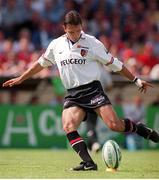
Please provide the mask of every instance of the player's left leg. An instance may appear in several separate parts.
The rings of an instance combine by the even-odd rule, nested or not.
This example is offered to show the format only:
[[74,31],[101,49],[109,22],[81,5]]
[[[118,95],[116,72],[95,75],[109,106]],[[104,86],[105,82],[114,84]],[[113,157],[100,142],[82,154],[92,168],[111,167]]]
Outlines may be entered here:
[[70,144],[72,147],[77,153],[81,158],[83,160],[80,164],[80,165],[71,169],[72,170],[76,171],[93,170],[97,170],[97,166],[92,159],[87,150],[87,147],[84,141],[80,135],[78,134],[77,129],[84,118],[85,116],[85,111],[82,109],[78,107],[70,107],[65,109],[64,108],[62,115],[62,120],[63,128],[66,134]]
[[119,132],[132,132],[136,133],[141,136],[145,138],[145,139],[149,139],[154,142],[156,143],[159,142],[159,134],[155,131],[153,129],[149,128],[145,125],[141,123],[136,124],[132,121],[128,119],[119,120],[114,110],[113,109],[112,105],[105,105],[96,109],[96,111],[98,114],[103,120],[111,130]]

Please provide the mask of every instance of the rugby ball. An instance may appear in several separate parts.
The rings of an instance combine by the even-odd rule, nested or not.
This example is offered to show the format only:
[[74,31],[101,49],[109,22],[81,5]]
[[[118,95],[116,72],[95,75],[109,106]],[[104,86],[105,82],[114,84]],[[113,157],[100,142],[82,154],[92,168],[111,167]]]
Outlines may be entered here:
[[103,146],[102,151],[102,157],[107,167],[107,168],[116,169],[119,167],[121,160],[121,156],[122,158],[121,152],[119,146],[116,142],[112,140],[108,140]]

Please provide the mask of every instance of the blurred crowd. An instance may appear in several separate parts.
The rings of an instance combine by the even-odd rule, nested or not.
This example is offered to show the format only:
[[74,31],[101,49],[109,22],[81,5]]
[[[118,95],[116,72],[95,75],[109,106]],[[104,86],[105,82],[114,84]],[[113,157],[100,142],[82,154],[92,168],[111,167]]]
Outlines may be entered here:
[[[104,43],[105,47],[115,56],[125,63],[129,70],[136,75],[156,80],[159,79],[159,5],[158,0],[0,0],[0,76],[16,76],[20,74],[29,67],[32,62],[38,59],[38,58],[45,50],[50,41],[64,33],[62,27],[62,21],[65,13],[73,9],[77,10],[81,15],[84,21],[83,24],[83,29],[85,32],[95,36]],[[53,75],[53,69],[45,69],[35,77],[47,77]]]

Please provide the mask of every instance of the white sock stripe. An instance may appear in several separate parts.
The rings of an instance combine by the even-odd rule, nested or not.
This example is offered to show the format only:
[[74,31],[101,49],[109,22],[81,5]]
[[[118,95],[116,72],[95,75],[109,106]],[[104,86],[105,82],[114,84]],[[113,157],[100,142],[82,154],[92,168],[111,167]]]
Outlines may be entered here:
[[84,141],[83,139],[81,140],[76,142],[71,145],[72,147],[77,144]]

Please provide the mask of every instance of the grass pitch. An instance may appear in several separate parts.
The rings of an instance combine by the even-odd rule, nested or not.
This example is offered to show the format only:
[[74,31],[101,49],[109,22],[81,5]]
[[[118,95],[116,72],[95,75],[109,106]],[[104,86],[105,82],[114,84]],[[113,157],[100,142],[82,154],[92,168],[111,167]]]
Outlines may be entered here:
[[69,171],[69,168],[73,166],[79,164],[80,160],[74,152],[70,150],[32,150],[0,149],[0,178],[36,178],[43,179],[43,178],[47,179],[48,178],[53,179],[57,178],[72,179],[70,178],[79,179],[95,179],[120,178],[159,178],[159,150],[153,151],[144,151],[130,152],[122,150],[122,160],[118,172],[106,172],[106,167],[101,157],[101,152],[98,154],[92,154],[93,159],[97,162],[99,170],[98,171],[76,172]]

